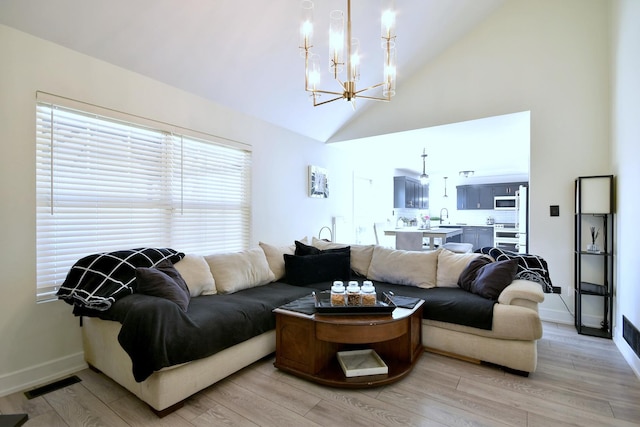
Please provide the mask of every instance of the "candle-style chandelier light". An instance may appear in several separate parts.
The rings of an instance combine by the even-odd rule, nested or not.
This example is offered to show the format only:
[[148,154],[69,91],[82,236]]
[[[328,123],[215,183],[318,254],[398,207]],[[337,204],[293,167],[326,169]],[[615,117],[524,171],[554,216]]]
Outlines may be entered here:
[[[332,91],[319,89],[320,79],[320,55],[312,51],[312,38],[314,30],[313,18],[314,4],[312,0],[302,0],[301,5],[303,15],[300,30],[300,48],[305,60],[305,90],[311,93],[314,107],[337,100],[344,99],[351,102],[355,110],[355,99],[360,98],[384,101],[390,101],[395,94],[396,83],[395,10],[393,6],[394,0],[385,0],[388,6],[382,10],[381,23],[381,45],[385,52],[385,58],[383,70],[383,81],[363,89],[357,89],[356,84],[360,76],[360,65],[359,40],[352,38],[351,0],[347,0],[346,21],[346,27],[344,12],[336,9],[330,13],[329,48],[329,68],[334,78],[341,87],[341,91]],[[382,87],[382,96],[363,95],[363,92]],[[336,95],[332,98],[324,101],[319,101],[321,94]],[[346,79],[341,75],[346,71]]]

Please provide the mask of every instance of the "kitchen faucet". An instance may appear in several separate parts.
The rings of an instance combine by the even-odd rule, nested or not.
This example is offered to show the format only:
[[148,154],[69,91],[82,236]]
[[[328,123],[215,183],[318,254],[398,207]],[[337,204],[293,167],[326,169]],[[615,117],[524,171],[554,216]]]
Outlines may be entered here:
[[440,216],[439,223],[442,224],[443,222],[443,212],[446,212],[446,216],[447,220],[449,217],[449,213],[447,208],[442,208],[440,211]]

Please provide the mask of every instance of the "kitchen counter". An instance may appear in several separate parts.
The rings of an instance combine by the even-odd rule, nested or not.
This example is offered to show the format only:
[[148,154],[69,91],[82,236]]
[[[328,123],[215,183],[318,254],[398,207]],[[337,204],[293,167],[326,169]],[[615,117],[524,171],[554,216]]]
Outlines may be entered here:
[[494,224],[476,223],[457,223],[453,224],[443,224],[438,226],[438,227],[443,228],[450,228],[471,227],[494,227]]
[[424,229],[416,227],[402,227],[404,228],[388,229],[384,230],[384,234],[388,236],[395,236],[397,232],[422,231],[424,237],[429,238],[429,247],[431,250],[435,249],[434,238],[441,238],[443,243],[446,242],[446,239],[454,236],[462,234],[462,228],[438,227],[436,228]]

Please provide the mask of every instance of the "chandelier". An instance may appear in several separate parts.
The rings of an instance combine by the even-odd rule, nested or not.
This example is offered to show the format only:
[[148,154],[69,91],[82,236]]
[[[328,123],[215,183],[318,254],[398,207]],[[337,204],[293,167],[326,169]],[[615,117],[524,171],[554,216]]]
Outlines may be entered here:
[[[383,81],[363,89],[357,89],[355,83],[359,81],[360,73],[359,40],[352,38],[351,0],[347,0],[346,21],[346,28],[344,12],[337,10],[330,12],[329,46],[329,70],[340,86],[340,91],[332,91],[319,89],[320,79],[320,55],[312,52],[312,38],[314,30],[313,17],[314,3],[310,0],[303,0],[301,4],[303,17],[300,29],[300,48],[305,60],[305,90],[311,93],[314,107],[341,99],[350,100],[355,110],[355,98],[360,98],[384,101],[390,101],[395,94],[396,80],[395,13],[393,6],[393,0],[387,0],[391,6],[382,12],[381,21],[381,44],[385,54],[385,58],[383,66]],[[363,92],[382,87],[382,96],[363,95]],[[324,101],[319,101],[321,93],[336,96]],[[341,75],[346,72],[346,78]]]

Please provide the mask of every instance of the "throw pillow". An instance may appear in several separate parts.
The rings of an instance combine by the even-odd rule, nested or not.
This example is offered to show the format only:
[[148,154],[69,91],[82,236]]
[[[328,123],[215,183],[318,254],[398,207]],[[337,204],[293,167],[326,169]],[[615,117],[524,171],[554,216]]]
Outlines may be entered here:
[[211,295],[217,293],[215,282],[210,269],[203,256],[192,254],[188,254],[181,260],[174,264],[175,269],[179,272],[189,289],[191,298],[201,295]]
[[273,281],[275,277],[269,266],[264,252],[260,247],[240,252],[210,255],[205,257],[215,281],[216,286],[218,293],[225,294],[236,292],[240,290],[263,285]]
[[[374,245],[358,245],[352,244],[350,246],[351,258],[351,269],[356,273],[362,276],[366,277],[372,260]],[[349,245],[329,242],[313,237],[312,240],[312,245],[320,249],[329,249],[349,246]]]
[[284,254],[284,258],[286,274],[285,277],[287,283],[300,286],[315,283],[337,280],[349,281],[350,273],[350,254],[342,252],[326,252],[321,254],[301,256]]
[[518,271],[515,278],[536,282],[540,284],[544,292],[549,293],[553,292],[553,288],[549,273],[548,267],[546,262],[543,258],[536,255],[528,254],[522,254],[493,247],[484,247],[478,250],[480,253],[487,254],[497,261],[512,259],[518,260]]
[[457,287],[459,276],[472,259],[482,256],[481,254],[471,253],[455,253],[446,249],[444,249],[439,252],[438,258],[436,283],[438,287]]
[[136,292],[144,294],[164,298],[174,302],[184,311],[186,311],[190,301],[190,295],[189,290],[185,282],[173,265],[168,261],[164,261],[155,267],[137,267],[135,271],[136,281]]
[[518,268],[517,260],[507,260],[503,261],[497,261],[486,265],[480,268],[476,277],[471,286],[471,292],[492,300],[497,300],[500,294],[513,280],[516,276]]
[[373,252],[372,260],[366,277],[373,280],[403,285],[417,286],[423,288],[431,288],[436,286],[436,275],[439,250],[428,252],[424,252],[397,250],[390,249],[379,246],[375,246]]
[[[274,280],[281,280],[285,275],[285,268],[283,254],[289,254],[293,255],[295,251],[295,245],[276,246],[259,241],[259,245],[264,252],[270,269],[274,274]],[[306,244],[308,240],[306,236],[298,241]]]
[[473,282],[476,278],[479,270],[482,267],[495,261],[485,256],[481,256],[470,261],[460,274],[457,283],[459,287],[467,291],[471,292],[471,286]]
[[344,246],[332,247],[324,249],[320,249],[314,246],[307,245],[299,241],[295,241],[295,255],[299,256],[316,255],[323,253],[350,253],[350,246]]
[[274,246],[260,241],[259,244],[265,254],[269,267],[274,274],[274,280],[281,280],[285,275],[284,254],[288,254],[293,255],[295,250],[295,245],[278,246]]

